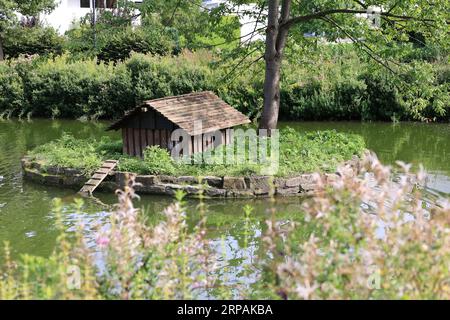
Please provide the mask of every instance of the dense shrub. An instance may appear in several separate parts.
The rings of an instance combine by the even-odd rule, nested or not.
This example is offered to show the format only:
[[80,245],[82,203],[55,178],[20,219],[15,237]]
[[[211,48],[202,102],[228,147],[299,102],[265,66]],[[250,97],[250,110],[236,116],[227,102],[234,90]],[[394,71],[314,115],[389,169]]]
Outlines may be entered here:
[[402,104],[401,96],[397,87],[393,83],[393,77],[385,72],[371,73],[373,72],[367,72],[361,76],[362,81],[366,84],[366,92],[363,94],[363,98],[366,104],[366,108],[363,109],[362,116],[365,120],[386,120],[394,118],[392,117],[407,119],[407,111]]
[[130,57],[131,53],[134,52],[146,54],[148,53],[153,54],[164,55],[169,54],[174,46],[170,38],[169,38],[163,33],[156,29],[142,28],[133,29],[129,27],[106,38],[97,55],[98,60],[109,62],[112,61],[116,62],[125,60]]
[[360,81],[355,80],[338,83],[333,83],[330,88],[325,88],[321,82],[316,81],[310,82],[304,85],[295,85],[286,90],[282,90],[281,97],[281,116],[286,119],[317,120],[321,120],[325,119],[332,120],[352,120],[361,119],[361,114],[366,102],[364,99],[364,94],[366,87],[364,83]]
[[[301,56],[303,65],[294,65],[291,61],[285,62],[281,92],[281,116],[286,119],[297,120],[375,120],[388,121],[395,120],[450,121],[450,115],[448,99],[449,86],[447,65],[444,58],[438,54],[436,48],[434,59],[420,59],[422,53],[432,51],[432,48],[413,48],[409,46],[390,48],[389,57],[399,60],[395,74],[371,60],[366,61],[355,53],[354,47],[342,46],[319,47],[320,52],[316,51],[307,53]],[[407,55],[415,55],[415,59],[405,59]]]
[[125,111],[130,109],[143,100],[204,90],[211,89],[211,71],[206,67],[184,56],[172,58],[168,57],[155,57],[135,54],[132,58],[115,66],[97,62],[96,60],[70,61],[65,56],[46,61],[38,59],[33,61],[25,60],[9,66],[2,63],[0,70],[0,78],[5,78],[5,82],[0,85],[8,90],[2,90],[0,96],[0,113],[11,110],[15,116],[24,113],[32,112],[33,116],[46,117],[78,118],[84,116],[95,118],[101,117],[106,118],[121,117]]
[[19,115],[23,113],[22,104],[24,101],[24,93],[21,79],[19,75],[14,69],[15,68],[10,67],[5,64],[0,64],[0,118],[3,118],[4,115],[7,116],[11,114]]
[[23,70],[21,74],[23,81],[23,86],[26,100],[24,104],[28,110],[32,112],[34,116],[51,117],[76,118],[86,115],[96,115],[103,112],[101,104],[103,94],[104,96],[110,88],[106,85],[114,75],[113,68],[102,64],[98,65],[93,61],[84,61],[69,63],[63,57],[44,63],[37,63],[22,66]]
[[22,55],[32,55],[36,54],[41,55],[61,55],[63,51],[64,38],[59,35],[56,30],[50,27],[43,27],[39,26],[33,27],[29,27],[15,26],[15,27],[8,29],[4,38],[4,44],[3,42],[5,56],[8,58],[16,58]]
[[92,18],[90,14],[82,18],[78,26],[66,32],[67,40],[65,44],[65,48],[72,59],[83,59],[96,57],[98,60],[108,62],[117,62],[125,60],[134,52],[146,54],[151,54],[166,55],[174,52],[176,45],[176,38],[171,31],[159,24],[147,25],[132,27],[130,17],[114,15],[110,12],[106,11],[99,16],[94,30],[91,24]]
[[[0,78],[6,80],[0,85],[7,89],[0,92],[0,113],[12,111],[14,116],[31,112],[35,116],[77,118],[83,116],[94,118],[118,118],[125,112],[144,100],[205,90],[213,90],[226,101],[251,117],[258,118],[262,108],[263,72],[262,65],[256,65],[245,71],[238,71],[231,77],[227,77],[229,71],[217,64],[215,56],[207,51],[189,52],[185,51],[176,56],[154,56],[134,53],[128,60],[114,64],[106,64],[97,60],[77,60],[64,56],[50,60],[40,59],[15,61],[0,68]],[[286,61],[283,70],[280,118],[292,120],[379,120],[385,121],[398,120],[450,121],[449,84],[449,69],[444,61],[432,63],[417,60],[402,66],[400,74],[395,75],[376,64],[362,60],[351,50],[326,49],[323,53],[296,64]]]

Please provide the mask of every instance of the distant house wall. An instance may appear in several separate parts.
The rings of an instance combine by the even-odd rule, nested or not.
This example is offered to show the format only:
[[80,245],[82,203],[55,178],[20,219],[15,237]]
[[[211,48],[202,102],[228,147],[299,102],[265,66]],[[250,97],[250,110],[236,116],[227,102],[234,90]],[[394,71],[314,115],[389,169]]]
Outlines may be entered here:
[[[93,4],[92,0],[59,0],[59,5],[49,14],[43,14],[39,17],[44,23],[56,29],[61,34],[63,34],[78,24],[80,19],[92,11]],[[107,8],[115,2],[111,0],[96,0],[97,11],[104,10],[111,10]],[[139,18],[132,23],[135,25],[139,25],[140,21]],[[135,0],[134,3],[141,3],[143,0]],[[86,7],[88,3],[90,7]]]
[[[44,23],[54,28],[61,34],[62,34],[76,26],[81,18],[92,12],[93,0],[59,0],[59,5],[49,14],[43,14],[39,17]],[[263,24],[255,25],[253,17],[240,17],[241,28],[240,32],[242,36],[252,33],[255,28],[257,29],[263,26]],[[104,10],[109,10],[110,5],[118,1],[110,0],[95,0],[97,11]],[[204,0],[202,5],[204,8],[211,9],[215,8],[223,3],[227,3],[227,0]],[[260,40],[264,39],[264,33],[256,33],[252,38],[251,36],[251,41]],[[252,9],[254,5],[240,5],[241,10],[248,10]],[[141,24],[140,17],[137,17],[133,24],[136,26]],[[242,37],[241,41],[245,41],[250,40],[250,36]],[[132,0],[136,3],[142,3],[142,0]]]
[[[241,25],[240,32],[240,41],[244,43],[248,42],[252,42],[258,40],[265,40],[265,33],[260,31],[255,31],[265,26],[263,22],[255,23],[255,17],[247,15],[239,15],[239,21]],[[203,0],[202,5],[205,8],[209,10],[216,8],[220,5],[223,4],[227,5],[229,1],[225,0]],[[238,11],[244,12],[245,11],[257,11],[254,4],[239,5]],[[262,16],[267,15],[267,11],[262,12]]]

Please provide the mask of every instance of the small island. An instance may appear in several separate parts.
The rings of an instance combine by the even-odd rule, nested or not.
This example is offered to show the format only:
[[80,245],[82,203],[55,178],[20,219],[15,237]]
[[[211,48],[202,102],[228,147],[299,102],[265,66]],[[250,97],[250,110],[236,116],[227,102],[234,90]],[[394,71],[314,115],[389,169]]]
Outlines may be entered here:
[[[358,168],[358,158],[366,148],[363,139],[358,135],[339,133],[331,130],[305,134],[301,134],[287,127],[280,135],[279,167],[276,175],[261,174],[263,167],[258,164],[189,164],[171,157],[169,151],[158,146],[152,146],[145,149],[142,158],[123,154],[123,145],[121,140],[115,141],[108,137],[103,137],[99,140],[95,139],[81,140],[66,134],[59,139],[33,149],[21,160],[25,178],[42,184],[79,189],[100,166],[108,159],[118,160],[118,165],[99,186],[99,190],[111,192],[124,186],[127,174],[135,175],[137,182],[141,184],[135,187],[138,193],[172,195],[178,190],[183,190],[188,196],[197,196],[201,193],[208,197],[255,197],[276,195],[285,196],[307,194],[314,189],[313,174],[317,172],[327,174],[331,179],[338,165],[346,163],[353,168]],[[204,152],[213,153],[221,149],[230,150],[229,146],[224,145]],[[201,157],[204,153],[196,153],[194,157]]]

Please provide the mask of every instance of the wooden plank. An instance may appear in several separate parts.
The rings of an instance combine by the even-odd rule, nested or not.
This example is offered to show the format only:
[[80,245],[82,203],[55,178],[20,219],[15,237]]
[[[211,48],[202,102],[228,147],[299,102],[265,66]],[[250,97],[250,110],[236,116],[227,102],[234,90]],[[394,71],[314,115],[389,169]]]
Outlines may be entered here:
[[167,136],[168,146],[168,150],[171,151],[173,149],[174,145],[174,141],[172,141],[172,138],[171,133],[172,135],[172,130],[167,130]]
[[94,191],[108,175],[115,167],[117,165],[117,161],[115,160],[107,160],[103,163],[102,168],[104,169],[97,170],[93,175],[84,185],[79,192],[79,193],[83,194],[88,195],[92,194]]
[[148,129],[147,132],[147,141],[149,146],[152,146],[154,143],[153,134],[154,130],[152,129]]
[[160,131],[160,136],[161,144],[161,148],[166,148],[168,147],[167,140],[167,135],[166,131],[168,131],[163,129],[161,130]]
[[91,178],[92,179],[103,179],[104,175],[104,174],[108,174],[107,172],[99,173],[96,172],[96,174],[95,172]]
[[123,152],[124,154],[128,154],[128,146],[127,129],[125,128],[120,129],[122,130],[122,138],[123,148]]
[[148,144],[147,135],[147,129],[141,129],[141,131],[142,143],[144,147],[143,149],[147,148]]
[[110,168],[115,166],[115,164],[113,163],[103,163],[101,168],[110,169]]
[[226,144],[225,135],[225,130],[221,130],[221,139],[220,144]]
[[160,145],[160,130],[155,129],[154,132],[154,145]]
[[127,128],[128,148],[128,154],[132,156],[135,154],[134,149],[133,141],[133,137],[132,133],[133,129],[131,128]]
[[142,156],[142,152],[139,139],[140,129],[134,129],[133,131],[135,150],[135,156],[143,157]]
[[198,136],[192,136],[192,141],[193,145],[192,150],[193,148],[193,153],[197,153],[200,152],[201,148],[200,143],[200,139],[199,141]]

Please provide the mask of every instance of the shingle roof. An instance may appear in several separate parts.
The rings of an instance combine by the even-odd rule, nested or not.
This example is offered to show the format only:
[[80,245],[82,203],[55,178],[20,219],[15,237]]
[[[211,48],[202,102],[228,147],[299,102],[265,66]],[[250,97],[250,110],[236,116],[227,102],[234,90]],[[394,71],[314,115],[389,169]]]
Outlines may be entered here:
[[130,111],[123,117],[111,125],[107,130],[117,130],[125,120],[141,112],[143,106],[149,106],[166,118],[183,129],[190,135],[194,135],[194,121],[202,121],[202,131],[195,134],[210,132],[235,126],[250,123],[250,119],[246,116],[226,103],[210,91],[206,91],[176,96],[168,97],[146,101],[140,106]]

